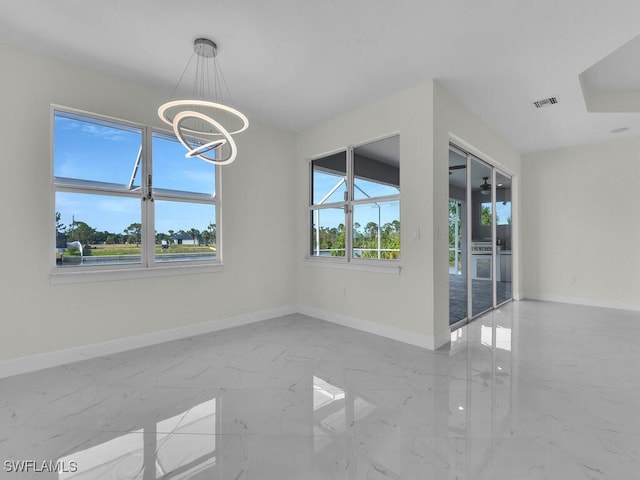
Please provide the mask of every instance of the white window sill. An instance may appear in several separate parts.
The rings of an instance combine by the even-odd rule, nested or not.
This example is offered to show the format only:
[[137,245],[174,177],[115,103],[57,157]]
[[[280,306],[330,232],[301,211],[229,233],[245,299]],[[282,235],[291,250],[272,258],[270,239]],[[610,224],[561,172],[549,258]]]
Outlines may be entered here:
[[223,271],[223,264],[219,263],[213,264],[197,264],[189,265],[179,264],[165,265],[148,268],[137,266],[127,266],[119,268],[107,269],[86,269],[81,267],[53,268],[50,274],[50,284],[55,285],[107,281],[160,277],[175,276],[219,272]]
[[364,260],[347,262],[346,260],[311,257],[305,257],[305,264],[307,265],[317,267],[325,267],[350,270],[371,272],[400,275],[402,266],[395,261]]

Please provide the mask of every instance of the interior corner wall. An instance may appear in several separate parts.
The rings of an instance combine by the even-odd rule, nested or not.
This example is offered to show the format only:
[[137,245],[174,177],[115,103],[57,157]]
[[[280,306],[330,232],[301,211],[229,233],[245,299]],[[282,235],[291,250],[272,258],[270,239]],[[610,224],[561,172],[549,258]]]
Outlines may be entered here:
[[[432,166],[433,98],[432,81],[418,85],[346,114],[298,134],[296,162],[297,245],[295,250],[298,261],[297,273],[298,299],[299,303],[331,320],[347,319],[345,323],[353,326],[365,324],[372,333],[396,332],[396,338],[405,336],[420,345],[434,349],[439,341],[433,335],[433,271],[431,250],[433,243]],[[309,217],[309,159],[345,147],[371,141],[396,132],[400,134],[401,244],[400,274],[389,274],[369,270],[317,265],[323,263],[318,259],[307,259],[310,232]]]
[[3,228],[3,252],[0,279],[0,302],[2,309],[0,344],[0,361],[90,345],[295,305],[295,262],[291,253],[298,248],[291,219],[296,214],[286,187],[294,182],[295,135],[252,121],[250,129],[236,136],[240,154],[233,164],[222,167],[222,233],[224,240],[224,269],[221,273],[112,281],[67,285],[50,285],[49,274],[53,260],[50,235],[53,230],[50,158],[50,104],[57,104],[95,113],[161,127],[155,111],[170,93],[121,80],[112,76],[20,50],[0,43],[0,95],[6,116],[1,128],[3,187],[0,191],[0,205]]
[[640,248],[640,198],[638,185],[640,177],[640,139],[630,139],[555,150],[526,155],[523,159],[522,211],[524,216],[523,233],[524,296],[528,298],[634,310],[640,310]]
[[433,196],[434,220],[433,231],[437,233],[434,238],[433,261],[435,278],[433,297],[437,300],[434,306],[435,330],[436,334],[449,331],[449,309],[448,300],[449,296],[448,249],[448,216],[449,182],[448,178],[449,144],[452,142],[513,176],[513,269],[513,286],[514,298],[520,298],[520,237],[521,213],[519,197],[519,182],[521,171],[521,155],[479,118],[458,102],[436,81],[434,85],[434,124],[433,147],[434,169]]

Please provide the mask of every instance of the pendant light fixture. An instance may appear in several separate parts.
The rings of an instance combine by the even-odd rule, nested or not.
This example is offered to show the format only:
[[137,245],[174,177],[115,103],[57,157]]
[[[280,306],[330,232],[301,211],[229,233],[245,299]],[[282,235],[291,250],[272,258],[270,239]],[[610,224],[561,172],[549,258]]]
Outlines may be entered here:
[[[175,135],[187,150],[185,158],[196,157],[217,165],[227,165],[237,158],[237,146],[232,136],[247,129],[249,123],[247,117],[239,111],[225,104],[224,93],[231,100],[231,96],[217,59],[217,44],[211,40],[206,38],[199,38],[194,41],[193,52],[174,90],[172,97],[180,90],[182,82],[189,73],[193,76],[192,98],[172,100],[158,107],[158,114],[161,120],[173,128]],[[196,65],[192,66],[195,57]]]

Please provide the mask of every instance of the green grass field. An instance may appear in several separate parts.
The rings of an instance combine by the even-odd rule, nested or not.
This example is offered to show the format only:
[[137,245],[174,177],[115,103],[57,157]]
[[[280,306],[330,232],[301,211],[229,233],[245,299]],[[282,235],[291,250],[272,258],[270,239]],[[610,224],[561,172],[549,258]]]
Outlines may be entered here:
[[[124,244],[114,245],[103,244],[101,245],[92,245],[92,249],[83,251],[85,256],[98,256],[121,255],[141,255],[141,246],[132,244]],[[172,244],[166,249],[162,249],[160,245],[157,245],[155,250],[157,254],[163,253],[167,254],[188,253],[216,252],[215,246],[208,246],[202,245],[198,246],[192,245],[182,245]],[[75,255],[69,252],[65,255]],[[77,256],[81,255],[78,250]]]

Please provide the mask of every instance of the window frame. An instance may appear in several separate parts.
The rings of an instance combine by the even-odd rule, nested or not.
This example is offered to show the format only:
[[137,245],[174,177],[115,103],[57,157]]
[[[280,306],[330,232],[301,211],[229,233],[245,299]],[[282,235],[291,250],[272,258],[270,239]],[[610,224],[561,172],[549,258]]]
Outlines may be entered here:
[[[51,103],[50,108],[50,185],[49,232],[56,232],[56,193],[60,192],[133,198],[140,200],[141,246],[141,263],[130,263],[95,265],[87,265],[80,267],[61,267],[56,265],[56,235],[49,233],[50,243],[50,280],[52,284],[59,284],[147,277],[180,275],[184,274],[222,271],[221,180],[221,169],[215,166],[215,182],[213,195],[195,192],[171,191],[165,188],[151,189],[151,197],[146,175],[153,177],[153,157],[152,144],[154,134],[175,138],[173,132],[165,129]],[[141,185],[128,191],[112,187],[107,182],[102,186],[90,180],[59,178],[63,181],[57,181],[54,174],[55,164],[54,146],[55,136],[55,119],[58,112],[75,116],[86,117],[99,123],[104,122],[139,130],[141,135],[141,159],[139,167],[141,174]],[[215,206],[216,240],[216,255],[214,259],[167,262],[156,262],[155,257],[155,200],[205,204]]]
[[[309,173],[308,177],[309,181],[309,212],[312,217],[316,211],[336,209],[335,208],[343,209],[345,216],[345,228],[347,228],[347,221],[348,217],[346,209],[347,199],[343,197],[343,200],[320,204],[314,204],[313,193],[313,176],[314,172],[313,167],[313,162],[320,159],[342,153],[345,153],[345,177],[346,195],[349,195],[349,180],[350,174],[349,147],[341,148],[310,158],[308,162]],[[345,252],[344,256],[327,256],[310,255],[313,248],[313,236],[312,229],[308,229],[308,240],[307,258],[314,259],[323,259],[324,261],[343,262],[347,258],[349,249],[349,239],[348,228],[345,236]],[[313,221],[311,217],[308,217],[307,221]]]
[[[354,227],[353,229],[354,206],[397,201],[399,206],[399,217],[401,217],[401,193],[376,197],[355,199],[355,192],[354,151],[359,147],[395,137],[400,137],[400,132],[395,132],[356,144],[352,144],[316,155],[308,158],[308,205],[306,227],[307,232],[306,239],[307,247],[305,257],[306,261],[313,265],[320,265],[363,270],[373,270],[388,273],[400,273],[402,254],[402,246],[396,259],[361,258],[353,256]],[[343,201],[333,202],[325,204],[314,204],[313,178],[314,170],[313,162],[345,151],[346,161],[346,197]],[[345,240],[345,256],[324,256],[312,254],[314,238],[313,217],[315,211],[340,207],[344,210]],[[382,225],[378,225],[379,230]],[[400,241],[402,245],[402,235]]]

